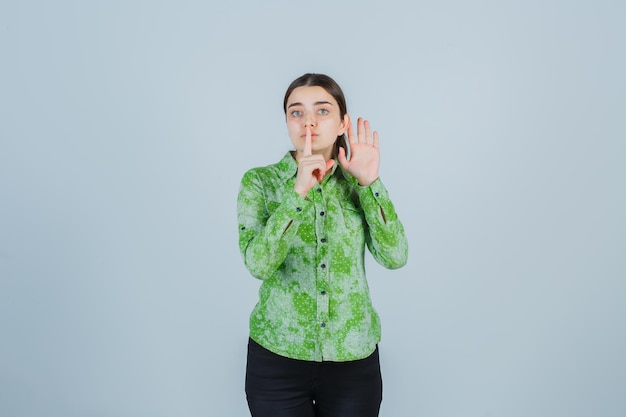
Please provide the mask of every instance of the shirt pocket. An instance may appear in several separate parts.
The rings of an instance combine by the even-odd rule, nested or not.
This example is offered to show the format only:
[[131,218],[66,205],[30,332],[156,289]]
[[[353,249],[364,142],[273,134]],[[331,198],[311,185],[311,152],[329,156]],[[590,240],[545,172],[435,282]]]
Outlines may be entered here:
[[355,205],[352,201],[348,200],[344,200],[340,202],[342,214],[344,221],[344,225],[349,232],[353,233],[358,232],[362,232],[364,227],[365,222],[363,212],[361,208]]

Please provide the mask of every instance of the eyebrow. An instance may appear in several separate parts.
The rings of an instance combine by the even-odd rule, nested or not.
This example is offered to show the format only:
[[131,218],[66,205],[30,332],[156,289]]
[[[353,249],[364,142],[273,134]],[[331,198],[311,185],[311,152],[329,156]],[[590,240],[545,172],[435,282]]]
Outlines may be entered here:
[[[332,103],[327,101],[318,101],[314,103],[315,107],[317,105],[321,105],[325,104],[333,106],[332,105]],[[300,106],[304,105],[300,102],[296,102],[289,105],[288,108],[290,108],[294,106]]]

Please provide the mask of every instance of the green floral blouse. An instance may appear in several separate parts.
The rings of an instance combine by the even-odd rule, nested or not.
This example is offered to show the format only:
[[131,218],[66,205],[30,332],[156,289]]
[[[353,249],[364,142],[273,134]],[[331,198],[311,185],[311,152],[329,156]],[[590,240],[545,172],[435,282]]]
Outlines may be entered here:
[[364,265],[365,244],[377,262],[388,268],[398,268],[406,264],[408,247],[403,227],[380,179],[369,186],[362,186],[336,163],[331,173],[303,199],[294,190],[297,162],[288,152],[279,163],[250,170],[243,175],[238,199],[239,246],[246,266],[253,276],[263,280],[259,292],[260,299],[250,317],[250,337],[270,351],[289,358],[313,361],[346,361],[364,358],[372,353],[381,336],[379,317],[371,303]]

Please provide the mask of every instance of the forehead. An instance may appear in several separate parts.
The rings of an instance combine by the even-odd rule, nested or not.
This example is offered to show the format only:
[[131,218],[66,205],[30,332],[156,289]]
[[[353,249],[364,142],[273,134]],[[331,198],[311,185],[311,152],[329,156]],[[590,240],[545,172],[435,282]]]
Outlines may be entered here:
[[302,86],[294,89],[290,95],[287,101],[287,106],[293,103],[300,103],[304,105],[311,104],[318,102],[326,101],[336,105],[337,103],[333,96],[326,91],[323,87],[317,86]]

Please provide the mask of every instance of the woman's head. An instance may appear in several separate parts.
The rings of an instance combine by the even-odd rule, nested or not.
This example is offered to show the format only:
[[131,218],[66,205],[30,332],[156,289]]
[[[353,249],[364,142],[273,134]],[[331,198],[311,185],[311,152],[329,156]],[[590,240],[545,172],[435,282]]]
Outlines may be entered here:
[[323,152],[328,146],[332,147],[330,157],[336,158],[340,146],[347,150],[345,133],[350,122],[347,112],[346,99],[339,85],[329,75],[308,73],[299,77],[292,82],[285,93],[283,107],[291,140],[298,151],[301,146],[303,133],[306,125],[310,125],[313,132],[313,151]]

